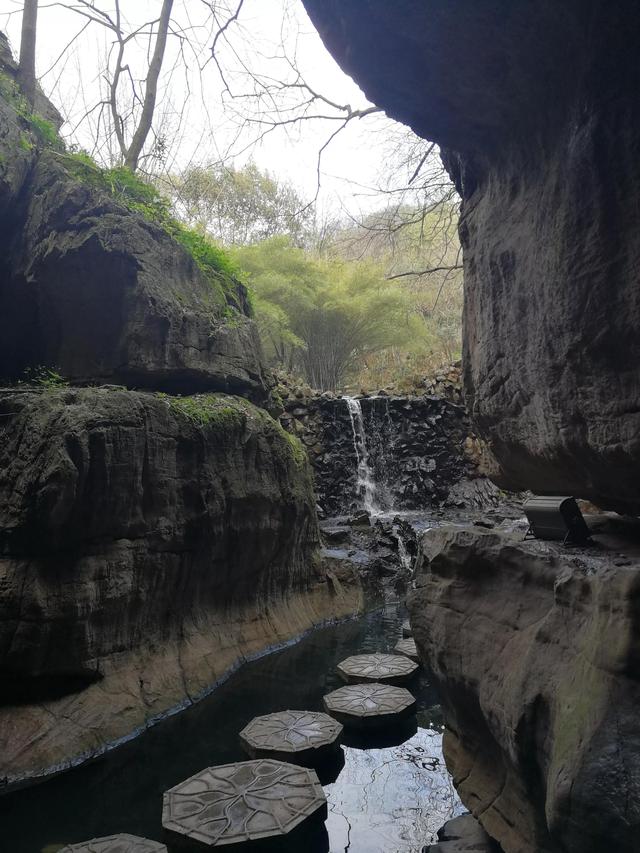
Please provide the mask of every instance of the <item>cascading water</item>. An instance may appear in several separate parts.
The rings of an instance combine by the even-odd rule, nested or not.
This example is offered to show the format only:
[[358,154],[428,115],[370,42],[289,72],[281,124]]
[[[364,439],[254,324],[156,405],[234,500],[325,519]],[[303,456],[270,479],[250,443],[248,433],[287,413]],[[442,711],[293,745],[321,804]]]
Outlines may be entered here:
[[363,415],[360,401],[353,397],[345,397],[349,413],[353,434],[354,448],[357,461],[357,494],[362,497],[364,508],[370,516],[380,515],[383,511],[379,498],[377,486],[372,468],[370,466]]
[[[357,462],[357,494],[362,500],[364,508],[371,518],[376,518],[393,513],[386,489],[376,481],[373,465],[370,460],[370,453],[361,402],[357,398],[345,396],[352,428],[354,448]],[[401,565],[407,574],[411,573],[413,560],[407,548],[403,532],[397,518],[393,522],[393,532],[398,544],[398,554]],[[380,453],[384,453],[384,435],[376,433],[374,423],[373,432],[374,446]],[[385,420],[391,423],[387,402],[385,409]]]

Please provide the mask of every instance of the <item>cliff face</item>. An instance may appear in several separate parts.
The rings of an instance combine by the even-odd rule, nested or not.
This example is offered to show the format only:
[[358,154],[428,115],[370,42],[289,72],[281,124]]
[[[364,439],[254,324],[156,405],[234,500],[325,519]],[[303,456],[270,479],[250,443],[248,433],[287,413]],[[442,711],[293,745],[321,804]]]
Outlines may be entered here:
[[640,739],[637,716],[640,695],[638,591],[640,587],[640,547],[616,536],[601,536],[598,550],[567,551],[552,543],[522,542],[521,535],[443,527],[424,535],[410,614],[419,651],[432,670],[441,693],[447,728],[444,739],[445,758],[462,799],[507,853],[630,853],[638,849],[637,829],[640,818]]
[[640,23],[632,0],[612,5],[604,0],[530,3],[411,0],[390,4],[377,0],[303,0],[329,49],[375,104],[444,148],[444,157],[462,197],[461,235],[465,269],[464,352],[466,399],[472,417],[488,439],[502,469],[501,485],[516,489],[575,494],[607,507],[640,511],[640,487],[635,473],[640,456],[639,291],[640,246],[637,198],[640,188],[640,112],[637,97],[640,75],[637,45]]
[[[243,285],[225,270],[205,271],[166,231],[125,207],[99,184],[99,171],[43,142],[13,80],[14,68],[0,37],[0,376],[15,383],[0,390],[0,785],[22,784],[97,754],[206,692],[246,657],[295,637],[316,623],[353,612],[361,606],[360,586],[348,570],[325,571],[319,560],[315,500],[307,458],[300,444],[254,402],[267,399],[262,356]],[[23,384],[30,371],[41,384]]]
[[309,466],[302,450],[269,415],[246,401],[223,395],[174,398],[107,388],[34,391],[8,390],[0,393],[0,673],[2,684],[0,715],[1,775],[14,783],[96,751],[143,726],[162,713],[201,694],[243,656],[297,635],[315,622],[359,608],[359,587],[327,580],[314,554],[318,538]]
[[[637,49],[640,21],[635,3],[486,0],[405,0],[392,4],[378,0],[302,0],[329,49],[375,103],[425,137],[437,141],[463,201],[460,228],[465,264],[464,357],[466,404],[501,466],[500,483],[512,488],[588,497],[601,506],[634,513],[640,512],[640,371],[640,287],[640,156],[640,61]],[[591,853],[637,850],[639,765],[637,635],[638,547],[624,542],[585,555],[466,530],[428,533],[423,544],[424,558],[411,613],[416,640],[442,691],[446,723],[446,758],[464,802],[508,853]]]

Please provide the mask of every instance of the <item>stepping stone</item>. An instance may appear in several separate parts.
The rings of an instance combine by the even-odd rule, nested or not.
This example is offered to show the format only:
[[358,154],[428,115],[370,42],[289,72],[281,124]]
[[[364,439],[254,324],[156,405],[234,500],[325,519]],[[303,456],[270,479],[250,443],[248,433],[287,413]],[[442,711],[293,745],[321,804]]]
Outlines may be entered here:
[[201,843],[211,848],[287,835],[295,828],[313,818],[324,821],[327,816],[326,798],[315,771],[270,759],[261,759],[207,768],[164,793],[162,825],[168,831]]
[[127,834],[118,834],[106,837],[98,838],[64,847],[59,853],[167,853],[167,847],[163,844],[139,837]]
[[341,662],[337,667],[339,675],[348,683],[365,683],[376,682],[400,685],[409,681],[418,669],[418,665],[404,656],[388,654],[364,654],[350,657]]
[[394,725],[415,713],[416,701],[412,694],[405,688],[377,683],[351,685],[340,688],[324,696],[323,701],[325,709],[344,725],[350,727],[373,728]]
[[406,639],[399,640],[394,648],[394,652],[401,655],[404,655],[416,663],[420,663],[419,657],[414,639],[410,638],[404,638]]
[[244,748],[253,758],[269,758],[303,764],[319,762],[330,755],[334,755],[339,749],[339,740],[342,733],[342,725],[330,716],[321,712],[293,711],[288,710],[254,718],[239,734]]
[[403,638],[409,638],[413,636],[413,632],[409,620],[404,620],[402,627],[402,634]]

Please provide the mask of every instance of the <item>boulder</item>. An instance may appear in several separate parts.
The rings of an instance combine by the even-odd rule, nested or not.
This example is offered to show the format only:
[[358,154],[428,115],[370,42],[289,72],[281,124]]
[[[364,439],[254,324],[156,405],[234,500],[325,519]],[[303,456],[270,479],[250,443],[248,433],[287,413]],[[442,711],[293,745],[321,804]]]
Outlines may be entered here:
[[7,380],[21,379],[26,370],[41,366],[54,369],[74,384],[117,382],[133,387],[184,393],[212,390],[240,393],[262,402],[266,396],[261,351],[254,322],[248,317],[245,288],[225,272],[212,282],[198,267],[191,256],[162,229],[127,209],[73,170],[73,160],[55,151],[41,152],[24,192],[24,200],[12,217],[13,235],[6,262],[8,268],[0,281],[0,369]]
[[244,656],[292,638],[316,622],[358,609],[361,595],[353,573],[343,575],[339,590],[328,583],[317,557],[318,534],[310,472],[304,451],[266,412],[241,399],[221,394],[180,398],[108,388],[84,389],[63,388],[40,391],[11,389],[0,392],[0,777],[12,783],[33,778],[89,756],[205,692]]
[[522,534],[448,527],[429,531],[423,537],[416,570],[416,588],[409,605],[412,630],[422,661],[430,668],[442,700],[445,721],[444,750],[446,761],[461,799],[506,853],[627,853],[637,850],[637,833],[640,820],[640,663],[638,591],[640,587],[640,547],[637,540],[597,534],[598,548],[567,550],[557,543],[522,541]]
[[464,251],[464,375],[466,404],[501,466],[499,484],[512,489],[576,495],[617,510],[640,513],[640,484],[636,475],[640,454],[640,335],[640,289],[636,286],[640,257],[640,157],[639,58],[640,17],[632,0],[615,3],[535,0],[530,3],[406,0],[398,4],[372,0],[364,8],[360,0],[303,0],[329,50],[371,100],[424,137],[438,142],[462,199],[460,235]]

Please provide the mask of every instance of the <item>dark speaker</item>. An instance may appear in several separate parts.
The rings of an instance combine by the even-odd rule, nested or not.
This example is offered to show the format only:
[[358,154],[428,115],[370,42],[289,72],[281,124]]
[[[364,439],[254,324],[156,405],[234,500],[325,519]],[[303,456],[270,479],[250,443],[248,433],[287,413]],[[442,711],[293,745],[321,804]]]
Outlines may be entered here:
[[526,538],[534,537],[540,539],[562,541],[566,544],[581,544],[587,542],[590,538],[590,532],[574,497],[542,496],[535,496],[525,502],[523,508],[529,523],[529,527]]

